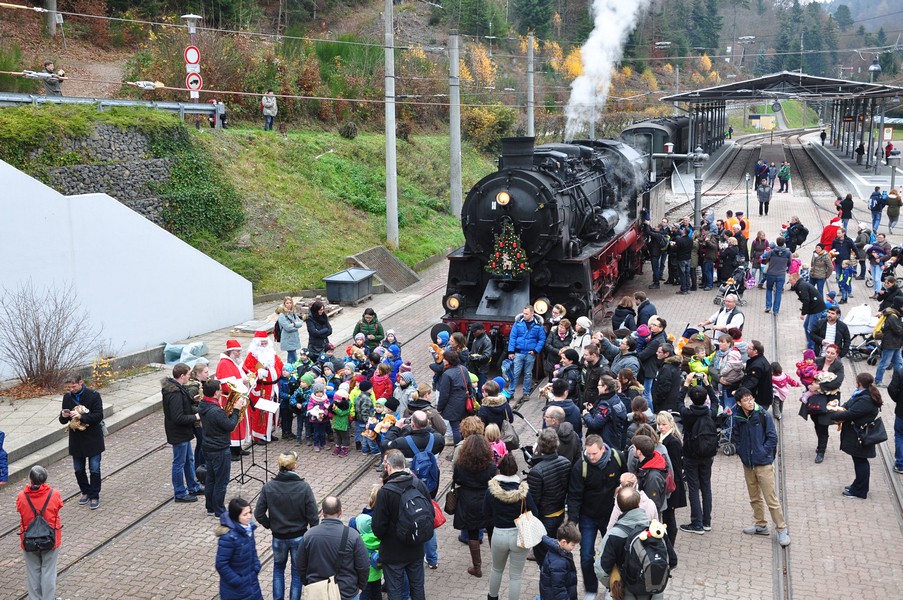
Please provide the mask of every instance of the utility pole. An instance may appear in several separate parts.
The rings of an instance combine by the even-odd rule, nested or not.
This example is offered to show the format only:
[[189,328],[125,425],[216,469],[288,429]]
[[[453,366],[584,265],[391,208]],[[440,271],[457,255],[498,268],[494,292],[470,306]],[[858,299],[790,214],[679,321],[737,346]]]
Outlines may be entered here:
[[384,20],[385,42],[385,135],[386,175],[386,234],[388,246],[393,250],[399,248],[398,208],[397,189],[396,156],[395,84],[394,65],[394,27],[393,0],[385,0]]
[[449,38],[450,106],[450,210],[453,217],[459,217],[463,206],[462,189],[461,127],[460,98],[460,84],[459,69],[460,65],[459,50],[459,38],[457,30],[452,30]]
[[528,59],[527,78],[527,137],[535,137],[535,122],[534,109],[535,105],[534,94],[534,36],[531,32],[528,36],[528,51],[527,55]]
[[46,23],[47,29],[51,36],[55,38],[57,26],[56,20],[57,0],[45,0],[46,18]]

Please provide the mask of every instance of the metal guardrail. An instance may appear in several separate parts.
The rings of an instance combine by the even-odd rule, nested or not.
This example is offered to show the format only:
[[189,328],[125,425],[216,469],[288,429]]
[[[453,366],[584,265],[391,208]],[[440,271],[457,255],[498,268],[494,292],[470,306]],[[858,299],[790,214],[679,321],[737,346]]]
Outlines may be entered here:
[[168,111],[178,114],[180,119],[184,120],[186,115],[203,115],[210,116],[224,112],[225,108],[218,105],[203,103],[166,102],[99,98],[63,97],[0,92],[0,108],[12,106],[50,104],[89,105],[96,106],[99,112],[107,108],[120,107],[142,107]]

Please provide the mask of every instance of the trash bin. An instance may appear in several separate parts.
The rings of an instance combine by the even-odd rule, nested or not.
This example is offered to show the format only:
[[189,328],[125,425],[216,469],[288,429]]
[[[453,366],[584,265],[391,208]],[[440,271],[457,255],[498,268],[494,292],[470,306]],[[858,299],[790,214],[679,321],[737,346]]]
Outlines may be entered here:
[[371,293],[372,285],[372,277],[376,272],[369,269],[353,267],[322,278],[326,285],[326,291],[329,302],[336,303],[355,303]]

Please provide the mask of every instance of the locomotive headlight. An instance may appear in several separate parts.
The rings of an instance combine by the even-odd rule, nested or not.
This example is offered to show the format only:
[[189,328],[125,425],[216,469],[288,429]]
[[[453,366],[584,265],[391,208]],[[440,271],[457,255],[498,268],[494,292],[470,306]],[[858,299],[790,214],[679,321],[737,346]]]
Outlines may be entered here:
[[455,311],[459,309],[462,303],[462,297],[456,294],[453,294],[446,299],[445,304],[446,308],[450,311]]
[[505,206],[509,204],[511,198],[509,193],[505,191],[500,191],[496,196],[496,201],[500,206]]
[[550,301],[548,298],[542,297],[533,302],[533,307],[535,314],[543,315],[547,313],[549,309],[550,305]]

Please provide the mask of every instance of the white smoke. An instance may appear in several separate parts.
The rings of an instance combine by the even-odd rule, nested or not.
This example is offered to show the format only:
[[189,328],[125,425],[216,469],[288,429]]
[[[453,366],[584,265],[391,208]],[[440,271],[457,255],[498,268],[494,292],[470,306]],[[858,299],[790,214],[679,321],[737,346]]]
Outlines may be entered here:
[[623,45],[629,34],[635,27],[639,13],[650,4],[650,0],[594,0],[592,6],[594,21],[594,28],[581,50],[583,73],[571,84],[572,92],[566,109],[567,121],[565,132],[565,140],[573,140],[576,134],[582,131],[603,111],[608,94],[613,70],[623,54]]

